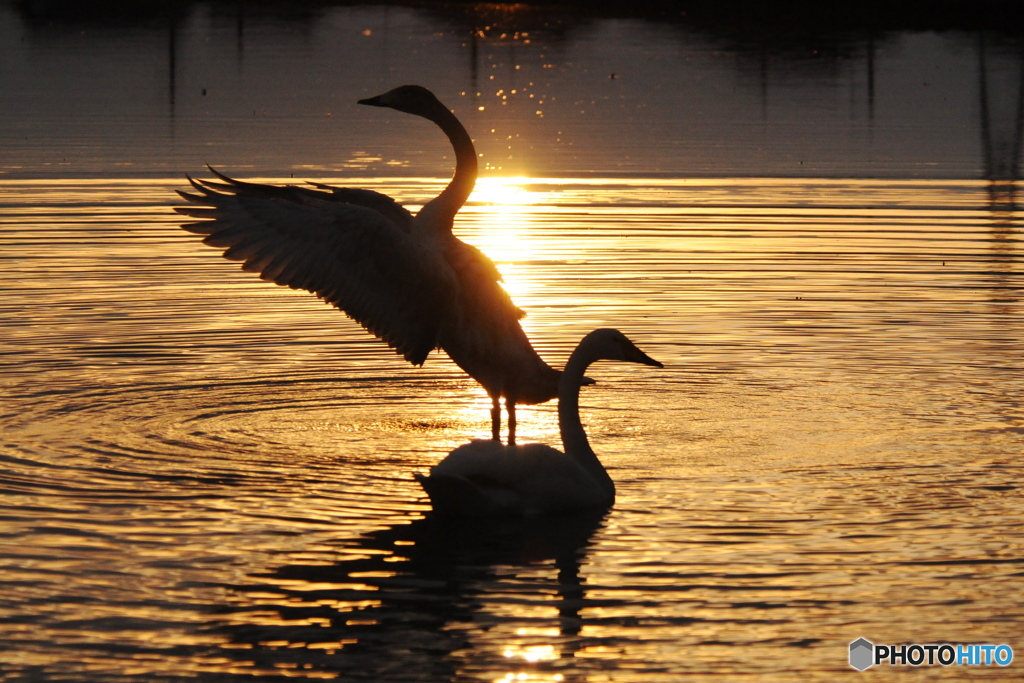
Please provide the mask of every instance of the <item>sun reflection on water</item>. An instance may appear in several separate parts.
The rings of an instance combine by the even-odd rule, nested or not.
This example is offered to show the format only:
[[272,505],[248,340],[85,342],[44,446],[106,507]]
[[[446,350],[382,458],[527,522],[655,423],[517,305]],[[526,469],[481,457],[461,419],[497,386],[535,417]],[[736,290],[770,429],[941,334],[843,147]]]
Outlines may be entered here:
[[495,683],[508,683],[524,681],[543,683],[559,683],[565,680],[563,674],[546,674],[531,672],[511,672],[505,674],[502,678],[495,679]]
[[559,655],[554,646],[550,645],[510,645],[505,647],[502,654],[506,659],[520,659],[532,663],[555,660]]
[[497,263],[503,278],[502,284],[516,302],[535,294],[539,285],[534,268],[528,265],[538,257],[538,227],[535,220],[541,205],[547,204],[552,193],[539,191],[528,187],[529,179],[522,177],[489,177],[480,179],[468,205],[460,215],[461,227],[471,232],[466,239]]
[[[5,337],[3,455],[7,546],[4,642],[21,651],[18,667],[69,680],[154,680],[171,669],[195,677],[293,677],[392,680],[399,667],[413,680],[551,681],[681,679],[719,670],[748,680],[776,680],[785,653],[800,652],[800,680],[833,681],[851,637],[1004,639],[1024,618],[1008,595],[1019,582],[1020,475],[1021,221],[980,182],[703,180],[672,181],[487,178],[455,224],[461,238],[487,252],[505,275],[534,345],[555,367],[592,326],[619,326],[667,367],[647,380],[614,363],[595,365],[581,407],[594,448],[617,482],[617,502],[606,522],[583,533],[509,532],[498,546],[423,518],[426,498],[412,477],[470,438],[487,438],[489,401],[483,391],[442,356],[415,370],[317,298],[265,284],[221,262],[179,231],[166,205],[167,187],[178,182],[1,182]],[[519,411],[522,440],[559,445],[555,401]],[[367,181],[402,200],[436,195],[437,181]],[[565,546],[579,565],[570,573],[560,553],[541,554]]]
[[532,190],[525,187],[531,180],[522,176],[516,177],[488,177],[480,178],[470,199],[475,202],[504,206],[513,205],[530,205],[536,203],[537,197],[543,194]]

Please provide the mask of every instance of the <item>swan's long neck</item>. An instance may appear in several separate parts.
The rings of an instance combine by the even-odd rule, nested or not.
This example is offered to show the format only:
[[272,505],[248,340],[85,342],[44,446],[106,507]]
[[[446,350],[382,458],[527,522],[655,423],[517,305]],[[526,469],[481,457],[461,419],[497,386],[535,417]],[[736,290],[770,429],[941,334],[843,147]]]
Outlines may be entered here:
[[472,193],[478,174],[478,163],[474,145],[467,131],[455,116],[441,104],[428,118],[442,129],[451,143],[456,155],[456,169],[452,179],[444,191],[437,197],[423,207],[438,224],[450,227],[456,214]]
[[571,355],[560,378],[558,411],[560,432],[565,452],[588,470],[608,491],[610,495],[614,495],[614,484],[590,446],[579,413],[579,393],[584,374],[588,366],[598,358],[588,343],[589,339],[585,338]]

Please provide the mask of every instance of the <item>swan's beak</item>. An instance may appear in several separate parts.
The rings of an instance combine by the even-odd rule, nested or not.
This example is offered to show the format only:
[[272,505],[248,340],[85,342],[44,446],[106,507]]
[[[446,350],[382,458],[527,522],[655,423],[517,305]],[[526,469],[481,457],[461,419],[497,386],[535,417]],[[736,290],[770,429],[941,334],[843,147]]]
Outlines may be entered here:
[[387,106],[380,101],[381,96],[377,96],[369,98],[363,99],[357,101],[357,104],[372,106],[376,106],[380,107]]
[[655,360],[643,352],[634,345],[631,344],[629,348],[626,349],[626,356],[625,360],[646,365],[660,368],[664,367],[663,364]]

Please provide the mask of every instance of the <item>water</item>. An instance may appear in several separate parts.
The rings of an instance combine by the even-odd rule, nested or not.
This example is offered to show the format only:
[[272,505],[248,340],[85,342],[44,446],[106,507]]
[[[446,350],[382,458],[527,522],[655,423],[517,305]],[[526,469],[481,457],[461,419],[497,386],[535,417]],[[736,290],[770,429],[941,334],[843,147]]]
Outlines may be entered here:
[[[385,154],[359,168],[299,168],[320,149],[313,144],[243,145],[246,118],[174,118],[175,125],[209,133],[201,161],[182,130],[160,142],[171,116],[144,109],[113,143],[53,171],[37,163],[61,148],[52,138],[15,138],[0,183],[0,676],[5,680],[677,681],[684,680],[832,681],[846,672],[849,641],[1008,643],[1021,655],[1024,505],[1021,501],[1024,263],[1015,156],[975,117],[932,166],[929,125],[910,131],[892,157],[872,160],[868,138],[893,140],[900,126],[884,114],[892,101],[878,95],[873,125],[854,115],[824,150],[793,142],[813,171],[788,175],[774,154],[731,155],[709,174],[669,173],[670,148],[624,164],[612,136],[589,137],[583,156],[559,145],[536,152],[527,178],[485,177],[460,217],[457,233],[495,258],[541,355],[560,365],[581,336],[599,325],[621,328],[665,369],[598,363],[580,402],[592,443],[618,485],[618,499],[609,513],[530,524],[450,524],[431,518],[425,496],[413,479],[460,443],[489,434],[488,399],[441,354],[415,369],[315,297],[261,283],[176,226],[178,172],[252,156],[253,176],[286,183],[292,174],[377,188],[415,206],[436,194],[448,169],[435,133],[407,118],[334,120],[337,154],[355,159],[378,134]],[[517,43],[528,78],[533,48],[570,75],[547,84],[556,92],[570,88],[594,36],[645,52],[662,79],[671,32],[639,22],[600,22],[553,54],[550,36]],[[881,68],[875,84],[900,76],[949,37],[902,34],[878,49],[883,56],[918,46]],[[280,48],[282,64],[304,64],[354,12],[383,24],[382,10],[336,9],[317,19],[308,49]],[[792,88],[812,121],[825,122],[821,84],[780,70],[765,82]],[[554,405],[520,409],[522,439],[558,444]],[[917,673],[942,680],[1019,678],[1017,661],[1009,667],[931,668]],[[800,116],[780,103],[760,131],[740,121],[750,139],[768,140]],[[729,60],[702,44],[693,50],[695,84]],[[442,32],[409,32],[429,55],[459,49]],[[401,9],[388,17],[394,40],[409,22],[437,27],[431,17]],[[24,29],[30,40],[4,45],[27,65],[44,29]],[[715,158],[714,120],[690,143],[703,159]],[[628,121],[598,106],[599,122],[579,126],[585,132]],[[202,43],[205,15],[199,12],[179,41]],[[828,172],[845,153],[871,174]],[[456,99],[474,131],[491,123]],[[269,20],[245,36],[285,31]],[[403,146],[413,150],[403,164],[387,166]],[[871,675],[895,679],[908,671],[882,668]],[[117,155],[135,165],[117,170],[107,162]],[[246,42],[244,70],[259,52]]]
[[[269,673],[396,680],[459,676],[492,680],[517,672],[537,681],[611,674],[618,680],[672,680],[686,674],[829,678],[845,669],[844,648],[850,640],[1012,642],[1024,615],[1016,599],[1022,573],[1020,488],[1021,260],[1017,224],[991,212],[983,183],[738,180],[672,182],[534,180],[511,193],[512,207],[475,203],[464,212],[463,237],[491,249],[528,314],[528,330],[544,355],[559,364],[582,333],[598,324],[619,327],[668,367],[660,371],[598,364],[583,402],[589,433],[620,488],[616,507],[603,519],[570,520],[565,529],[444,530],[423,519],[428,505],[412,478],[462,441],[488,434],[487,397],[443,357],[415,370],[315,298],[256,282],[178,229],[167,205],[171,181],[4,182],[3,596],[6,672],[102,679]],[[521,411],[523,438],[558,443],[554,410],[548,405]],[[436,185],[398,180],[381,186],[399,195],[430,196]],[[501,244],[523,251],[505,263]]]

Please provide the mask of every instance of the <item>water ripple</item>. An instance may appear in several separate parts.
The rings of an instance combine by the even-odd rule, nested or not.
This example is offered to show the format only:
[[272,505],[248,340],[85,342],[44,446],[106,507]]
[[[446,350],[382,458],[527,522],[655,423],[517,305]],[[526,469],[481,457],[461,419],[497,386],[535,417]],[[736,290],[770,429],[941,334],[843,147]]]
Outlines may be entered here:
[[[611,364],[595,366],[582,400],[589,433],[618,486],[617,506],[607,515],[501,526],[433,520],[410,473],[424,470],[459,443],[488,434],[487,397],[443,357],[413,369],[316,298],[257,282],[179,231],[167,205],[171,182],[0,183],[0,245],[3,249],[0,354],[0,632],[18,659],[0,658],[0,676],[41,680],[319,679],[364,680],[561,680],[603,677],[646,682],[728,671],[730,677],[833,681],[850,640],[1010,642],[1024,617],[1013,595],[1021,575],[1020,437],[1023,432],[1020,217],[990,209],[984,184],[967,182],[533,179],[521,188],[530,202],[508,207],[472,201],[459,225],[460,234],[497,260],[541,353],[559,365],[582,334],[597,326],[620,327],[667,367],[649,375]],[[527,440],[558,442],[554,407],[524,408],[519,429]],[[438,182],[399,180],[393,188],[415,203],[435,192]]]

